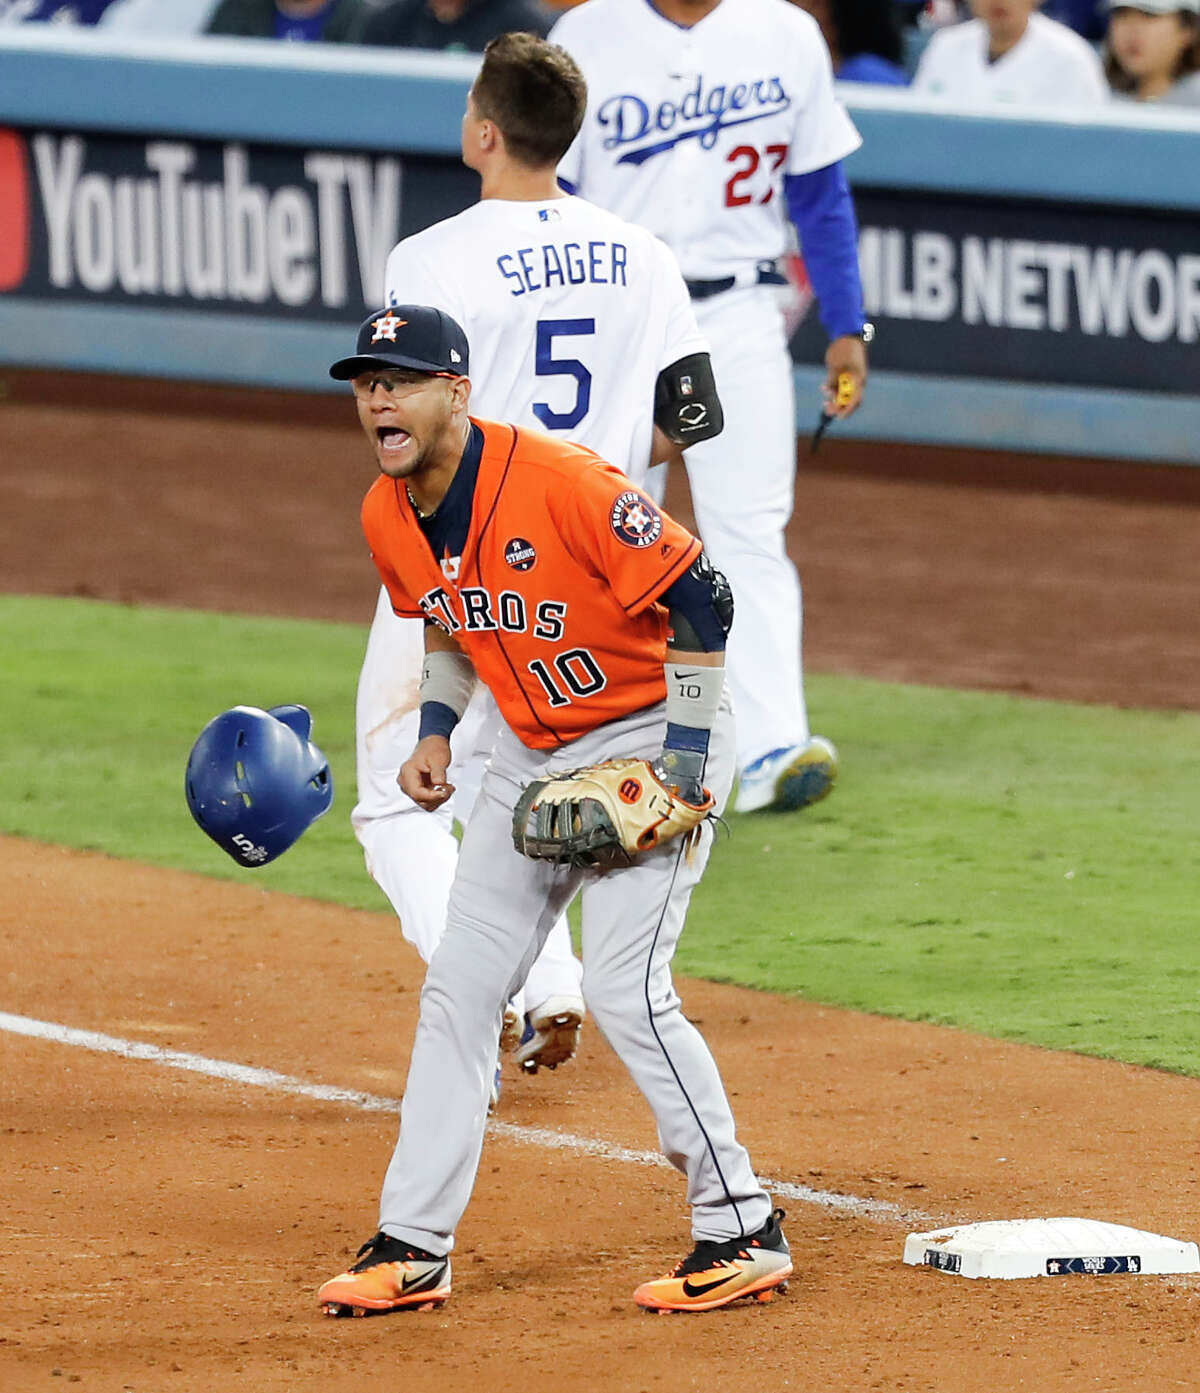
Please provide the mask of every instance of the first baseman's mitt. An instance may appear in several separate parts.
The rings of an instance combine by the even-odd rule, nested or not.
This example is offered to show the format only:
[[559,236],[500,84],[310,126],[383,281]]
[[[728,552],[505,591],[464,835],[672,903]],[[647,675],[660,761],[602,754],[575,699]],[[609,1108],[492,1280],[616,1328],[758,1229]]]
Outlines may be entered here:
[[513,833],[515,849],[529,857],[582,868],[611,869],[630,865],[639,853],[647,852],[669,840],[691,833],[712,813],[716,801],[706,789],[702,804],[689,803],[662,781],[645,759],[619,759],[572,770],[530,782],[514,808]]

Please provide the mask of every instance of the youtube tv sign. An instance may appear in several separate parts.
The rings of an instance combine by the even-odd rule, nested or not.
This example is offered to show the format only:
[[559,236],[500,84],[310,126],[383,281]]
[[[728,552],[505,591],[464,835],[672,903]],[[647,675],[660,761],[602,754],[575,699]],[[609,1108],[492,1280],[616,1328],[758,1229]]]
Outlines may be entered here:
[[164,307],[333,321],[356,322],[380,297],[385,256],[400,238],[469,205],[478,196],[476,179],[450,158],[259,145],[241,142],[0,128],[0,293],[80,303]]
[[25,144],[19,133],[0,127],[0,293],[17,289],[26,278],[29,267],[30,233],[30,201],[28,183],[28,170]]

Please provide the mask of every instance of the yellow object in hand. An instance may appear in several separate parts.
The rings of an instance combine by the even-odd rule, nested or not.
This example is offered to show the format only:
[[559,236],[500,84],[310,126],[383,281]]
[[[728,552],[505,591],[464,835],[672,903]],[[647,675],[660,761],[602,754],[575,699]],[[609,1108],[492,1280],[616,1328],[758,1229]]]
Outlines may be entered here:
[[838,375],[835,395],[831,403],[828,394],[829,390],[827,386],[821,387],[827,401],[810,441],[809,454],[815,453],[822,437],[831,423],[838,418],[838,411],[850,405],[854,400],[857,389],[856,377],[851,372],[845,371]]

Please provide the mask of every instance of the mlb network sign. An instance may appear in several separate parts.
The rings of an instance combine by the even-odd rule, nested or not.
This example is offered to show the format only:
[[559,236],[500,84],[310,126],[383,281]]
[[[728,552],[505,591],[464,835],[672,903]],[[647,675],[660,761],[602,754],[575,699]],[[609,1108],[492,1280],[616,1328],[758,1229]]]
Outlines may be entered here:
[[404,232],[401,214],[402,163],[400,158],[334,151],[308,151],[164,138],[133,139],[71,133],[0,131],[0,293],[261,313],[356,320],[380,298],[386,253]]
[[[1200,351],[1200,254],[1194,215],[1096,205],[1056,205],[1014,199],[952,197],[858,188],[859,248],[866,312],[879,331],[871,350],[873,366],[917,373],[1143,390],[1194,396],[1198,393],[1197,356]],[[803,360],[819,360],[820,347],[806,323],[794,346]]]

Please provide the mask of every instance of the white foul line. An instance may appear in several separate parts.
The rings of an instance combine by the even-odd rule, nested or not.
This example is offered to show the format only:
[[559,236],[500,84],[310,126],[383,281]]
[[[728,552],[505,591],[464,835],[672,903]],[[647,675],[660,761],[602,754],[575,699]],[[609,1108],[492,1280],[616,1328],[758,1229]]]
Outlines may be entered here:
[[[154,1063],[223,1080],[333,1103],[343,1103],[368,1112],[399,1112],[400,1099],[313,1083],[271,1070],[211,1058],[0,1011],[0,1030],[16,1034]],[[631,1149],[599,1140],[552,1129],[524,1126],[491,1119],[488,1131],[511,1141],[631,1164],[670,1167],[664,1156],[656,1152]],[[904,1209],[892,1202],[824,1191],[809,1186],[758,1177],[773,1196],[814,1205],[868,1219],[920,1223],[931,1222],[930,1216]]]

